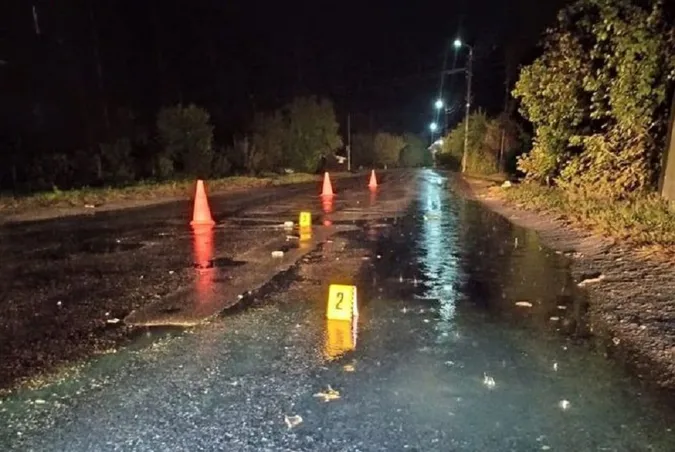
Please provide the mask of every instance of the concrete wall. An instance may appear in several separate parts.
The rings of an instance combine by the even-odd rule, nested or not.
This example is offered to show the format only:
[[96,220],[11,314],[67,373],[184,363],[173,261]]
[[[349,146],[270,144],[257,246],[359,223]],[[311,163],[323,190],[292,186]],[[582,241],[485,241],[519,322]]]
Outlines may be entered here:
[[675,94],[674,92],[671,108],[670,117],[670,121],[667,140],[662,163],[662,171],[660,181],[660,191],[663,197],[675,203]]

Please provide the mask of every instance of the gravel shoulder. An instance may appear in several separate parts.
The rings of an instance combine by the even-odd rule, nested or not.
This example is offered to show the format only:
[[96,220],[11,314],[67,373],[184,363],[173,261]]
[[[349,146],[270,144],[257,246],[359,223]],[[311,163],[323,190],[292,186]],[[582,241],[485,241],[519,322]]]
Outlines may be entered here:
[[654,254],[648,255],[643,250],[593,234],[568,224],[555,214],[527,210],[504,199],[495,188],[495,183],[473,179],[458,180],[458,190],[465,196],[475,200],[503,216],[516,225],[536,231],[547,246],[572,259],[571,271],[578,285],[586,290],[589,304],[588,319],[591,330],[604,346],[606,354],[623,362],[640,378],[670,392],[675,390],[675,262]]

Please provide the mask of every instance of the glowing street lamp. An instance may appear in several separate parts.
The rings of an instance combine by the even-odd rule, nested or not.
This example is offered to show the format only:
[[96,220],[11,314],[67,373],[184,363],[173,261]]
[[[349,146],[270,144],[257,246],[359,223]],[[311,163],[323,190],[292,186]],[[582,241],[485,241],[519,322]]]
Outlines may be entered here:
[[466,171],[468,145],[469,125],[469,119],[471,104],[471,87],[472,73],[473,51],[473,47],[465,43],[460,38],[456,38],[453,44],[454,46],[458,50],[463,47],[467,47],[469,51],[466,74],[467,78],[467,91],[466,102],[465,123],[464,144],[464,148],[462,157],[461,168],[462,173]]
[[439,100],[436,100],[434,105],[437,110],[441,110],[443,108],[444,104],[443,100],[441,99],[437,99]]
[[435,132],[437,130],[438,126],[436,122],[432,122],[429,126],[430,130],[433,132]]

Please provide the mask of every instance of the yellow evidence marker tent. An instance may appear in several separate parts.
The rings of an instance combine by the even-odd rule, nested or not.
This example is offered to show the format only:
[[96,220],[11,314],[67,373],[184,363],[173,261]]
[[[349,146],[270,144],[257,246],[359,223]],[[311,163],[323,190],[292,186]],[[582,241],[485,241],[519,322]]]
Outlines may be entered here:
[[327,312],[327,318],[333,320],[350,320],[358,315],[357,306],[357,290],[356,286],[346,285],[331,284],[329,290]]
[[306,212],[302,211],[304,212],[300,212],[299,219],[299,224],[300,228],[307,228],[311,227],[312,222],[311,218],[311,214],[310,212]]

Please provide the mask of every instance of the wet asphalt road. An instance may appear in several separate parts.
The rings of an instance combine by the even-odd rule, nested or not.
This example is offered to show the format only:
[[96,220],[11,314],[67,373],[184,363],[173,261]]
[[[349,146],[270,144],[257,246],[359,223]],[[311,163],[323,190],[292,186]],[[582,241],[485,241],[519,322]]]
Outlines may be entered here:
[[[356,327],[355,349],[330,360],[325,352],[335,326],[325,320],[324,300],[293,299],[277,304],[274,292],[259,304],[187,332],[155,331],[115,354],[104,356],[57,384],[38,391],[23,390],[5,397],[0,405],[0,448],[4,450],[87,451],[91,450],[374,451],[412,450],[513,451],[562,450],[675,451],[674,420],[671,403],[649,392],[602,355],[584,327],[584,300],[569,277],[566,259],[542,247],[535,234],[517,228],[474,203],[460,199],[446,188],[444,175],[425,169],[406,181],[416,185],[416,196],[404,216],[384,227],[349,235],[354,247],[362,247],[373,257],[361,285],[369,286]],[[329,386],[339,392],[340,399],[325,402],[314,396]],[[291,429],[285,424],[285,417],[301,416],[303,422]]]
[[[3,364],[0,368],[0,389],[23,377],[30,376],[43,369],[52,369],[96,353],[105,353],[127,340],[128,332],[112,321],[125,318],[132,311],[177,293],[191,285],[195,278],[194,235],[188,224],[192,214],[192,203],[185,201],[122,211],[100,212],[93,216],[75,217],[3,226],[0,230],[0,352]],[[332,181],[336,196],[330,206],[323,206],[317,195],[320,191],[320,184],[313,183],[257,190],[253,192],[210,197],[211,210],[218,224],[213,242],[215,265],[224,270],[241,265],[237,257],[269,241],[286,236],[279,226],[287,220],[296,221],[300,210],[311,211],[317,225],[352,206],[369,202],[366,173]],[[383,189],[379,199],[384,201],[397,194],[396,186],[413,175],[403,172],[380,174]]]

